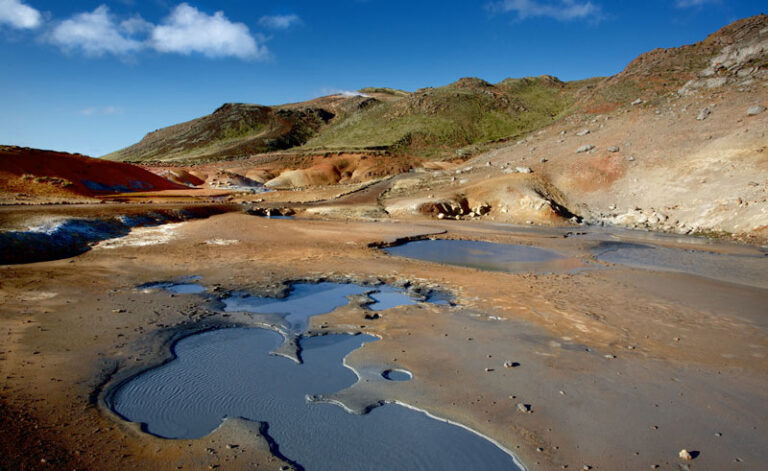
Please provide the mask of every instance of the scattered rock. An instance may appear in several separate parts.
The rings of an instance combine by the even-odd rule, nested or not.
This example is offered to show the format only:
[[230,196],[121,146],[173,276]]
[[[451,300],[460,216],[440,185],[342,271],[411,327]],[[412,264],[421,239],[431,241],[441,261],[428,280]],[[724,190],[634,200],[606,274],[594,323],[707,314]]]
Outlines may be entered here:
[[630,156],[628,159],[628,161],[635,161],[635,157],[634,156]]
[[708,108],[703,108],[698,114],[696,118],[699,121],[707,119],[711,113],[711,110]]
[[618,146],[612,146],[607,149],[610,152],[615,153],[620,151],[620,147]]
[[637,99],[630,104],[633,106],[635,106],[640,105],[644,103],[644,100],[643,100],[639,98]]
[[766,107],[762,105],[755,105],[748,108],[747,113],[748,116],[755,116],[762,113],[766,111]]
[[516,407],[520,412],[527,413],[532,413],[532,408],[530,404],[518,403],[517,403]]
[[437,216],[437,218],[441,220],[445,218],[446,217],[444,213],[439,213]]
[[521,173],[528,174],[533,173],[532,169],[528,167],[516,167],[516,171],[519,173]]
[[580,131],[575,134],[578,136],[585,136],[589,134],[590,134],[591,131],[587,129]]
[[520,363],[516,362],[509,361],[505,361],[503,366],[506,368],[514,368],[520,366]]
[[689,452],[685,449],[684,449],[680,451],[679,454],[680,459],[682,459],[686,461],[689,461],[693,459],[693,457],[690,452]]
[[494,370],[495,369],[491,368],[486,367],[485,370],[485,372],[493,372]]
[[583,145],[576,150],[576,153],[583,153],[588,152],[596,148],[595,147],[594,145]]

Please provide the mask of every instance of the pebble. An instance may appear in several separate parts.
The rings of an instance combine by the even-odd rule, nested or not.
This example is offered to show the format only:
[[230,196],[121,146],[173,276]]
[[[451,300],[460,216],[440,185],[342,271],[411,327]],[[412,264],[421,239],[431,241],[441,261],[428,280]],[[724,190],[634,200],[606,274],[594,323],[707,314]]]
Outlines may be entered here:
[[610,152],[615,153],[620,151],[620,147],[618,146],[612,146],[607,149]]
[[711,110],[708,108],[703,108],[698,114],[696,118],[699,121],[707,119],[711,113]]
[[594,145],[583,145],[576,150],[576,153],[583,153],[588,152],[596,148],[595,147]]
[[684,449],[679,452],[679,457],[684,460],[689,461],[693,459],[692,455],[685,449]]
[[581,131],[580,131],[575,134],[578,136],[585,136],[589,134],[590,134],[590,130],[586,129]]
[[532,409],[530,404],[518,403],[516,406],[519,411],[525,413],[531,414],[532,413]]
[[516,362],[509,361],[505,361],[503,365],[506,368],[512,368],[520,366],[520,363]]
[[748,108],[747,113],[748,116],[755,116],[762,113],[766,111],[766,107],[762,105],[755,105]]

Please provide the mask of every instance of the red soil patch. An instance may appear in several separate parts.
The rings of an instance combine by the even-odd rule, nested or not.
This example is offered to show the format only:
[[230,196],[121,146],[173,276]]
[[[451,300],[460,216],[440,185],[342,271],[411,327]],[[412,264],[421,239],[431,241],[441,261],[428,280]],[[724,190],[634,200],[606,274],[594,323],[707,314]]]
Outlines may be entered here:
[[92,196],[124,192],[180,189],[185,187],[167,180],[137,166],[121,163],[101,160],[77,154],[72,154],[11,146],[0,146],[0,193],[21,193],[38,196]]
[[590,192],[607,189],[627,171],[620,154],[610,154],[612,155],[592,156],[587,159],[573,164],[569,173],[577,187],[583,191]]

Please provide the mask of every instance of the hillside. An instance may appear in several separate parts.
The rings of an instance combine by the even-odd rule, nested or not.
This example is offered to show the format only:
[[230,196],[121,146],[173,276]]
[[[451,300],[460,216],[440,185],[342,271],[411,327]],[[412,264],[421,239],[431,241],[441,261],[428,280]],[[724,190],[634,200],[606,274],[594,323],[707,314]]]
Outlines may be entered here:
[[108,194],[142,191],[180,189],[186,187],[167,180],[140,167],[128,164],[101,160],[81,155],[9,146],[0,146],[0,199],[5,200],[19,201],[30,197],[65,198],[91,197]]
[[508,79],[495,85],[473,78],[465,78],[444,87],[422,89],[412,93],[386,88],[364,88],[359,96],[334,95],[305,102],[272,107],[246,104],[225,104],[210,115],[151,132],[137,144],[105,156],[109,160],[133,162],[172,162],[182,164],[193,164],[236,159],[259,154],[290,149],[304,153],[377,151],[431,157],[451,157],[462,147],[516,137],[550,123],[568,109],[582,83],[566,84],[553,77],[544,76],[539,78]]

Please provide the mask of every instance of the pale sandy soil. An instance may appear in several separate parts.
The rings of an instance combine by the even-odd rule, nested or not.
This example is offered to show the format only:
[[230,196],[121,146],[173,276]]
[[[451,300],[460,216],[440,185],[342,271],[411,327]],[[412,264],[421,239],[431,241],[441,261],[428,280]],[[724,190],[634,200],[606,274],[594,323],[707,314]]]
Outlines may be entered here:
[[[383,338],[352,353],[346,361],[352,366],[395,365],[412,370],[415,379],[406,383],[384,383],[340,393],[339,399],[362,406],[382,400],[402,402],[470,427],[514,451],[529,469],[651,469],[677,469],[683,462],[676,456],[682,448],[699,452],[690,469],[760,469],[766,462],[768,378],[767,290],[681,274],[631,268],[594,261],[589,251],[597,242],[589,237],[562,237],[567,229],[537,230],[448,221],[440,222],[269,220],[236,212],[172,226],[155,245],[128,244],[97,248],[68,260],[0,267],[0,402],[3,408],[2,467],[12,469],[202,469],[219,466],[223,469],[275,469],[285,463],[273,457],[256,430],[234,422],[199,440],[179,441],[155,439],[116,417],[102,403],[104,391],[120,380],[167,359],[173,338],[213,326],[248,324],[247,315],[223,316],[205,297],[135,290],[139,284],[197,274],[211,294],[238,289],[260,290],[295,279],[409,282],[451,290],[458,306],[408,305],[384,312],[380,320],[365,319],[362,308],[352,305],[312,320],[311,333],[366,332]],[[591,268],[580,272],[540,275],[487,272],[391,257],[368,244],[445,231],[441,236],[527,244],[558,251]],[[755,256],[758,250],[744,246],[715,246],[670,239],[664,245]],[[519,412],[517,403],[530,404],[533,414]],[[504,361],[519,362],[518,368],[504,368]]]

